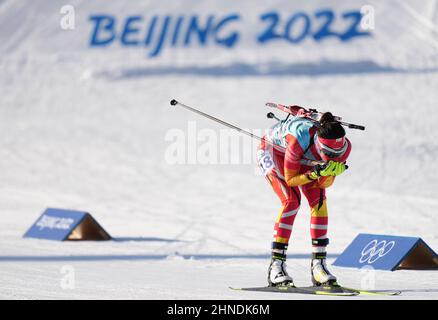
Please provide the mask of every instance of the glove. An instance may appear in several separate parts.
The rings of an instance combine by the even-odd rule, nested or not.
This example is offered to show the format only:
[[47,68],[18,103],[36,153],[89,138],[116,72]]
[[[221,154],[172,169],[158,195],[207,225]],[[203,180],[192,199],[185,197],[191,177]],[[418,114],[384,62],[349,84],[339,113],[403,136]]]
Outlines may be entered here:
[[343,163],[330,160],[327,164],[322,166],[320,165],[315,166],[314,170],[307,176],[314,181],[320,177],[333,176],[337,176],[343,173],[346,169],[346,165]]
[[340,162],[336,162],[336,165],[332,172],[332,176],[338,176],[342,174],[347,168],[347,167],[344,163]]

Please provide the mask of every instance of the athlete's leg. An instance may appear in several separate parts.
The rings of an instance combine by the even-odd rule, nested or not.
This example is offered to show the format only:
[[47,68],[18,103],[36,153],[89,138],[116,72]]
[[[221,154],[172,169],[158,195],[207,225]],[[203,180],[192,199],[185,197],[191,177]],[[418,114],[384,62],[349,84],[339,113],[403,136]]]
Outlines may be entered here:
[[326,263],[326,248],[329,242],[327,235],[328,223],[328,214],[325,193],[325,189],[315,188],[313,184],[309,184],[302,187],[303,192],[308,201],[311,211],[310,232],[312,240],[312,258],[311,269],[312,281],[315,285],[328,284],[332,284],[336,283],[336,277],[329,272]]
[[282,206],[275,223],[271,253],[272,257],[270,265],[268,269],[268,282],[269,286],[287,285],[293,284],[293,279],[289,275],[287,271],[286,262],[287,250],[289,241],[291,234],[294,221],[300,205],[300,192],[298,188],[290,188],[284,181],[274,174],[267,175],[267,177],[276,193],[281,200]]
[[268,282],[270,286],[289,285],[294,282],[287,272],[285,263],[288,244],[291,234],[294,221],[300,205],[300,192],[298,188],[290,188],[285,182],[283,176],[284,158],[284,154],[278,153],[274,150],[266,150],[262,148],[258,152],[258,162],[265,176],[280,199],[282,206],[279,214],[276,220],[274,228],[274,238],[272,244],[272,257],[268,272]]
[[274,191],[280,199],[282,206],[275,222],[272,247],[272,257],[283,260],[286,260],[286,253],[295,218],[300,206],[300,202],[301,198],[299,189],[296,187],[294,188],[288,187],[285,181],[272,174],[267,176],[268,180],[270,181]]
[[302,190],[309,204],[311,213],[310,228],[310,233],[312,241],[313,252],[326,252],[325,248],[328,243],[327,231],[328,227],[328,215],[325,192],[325,189],[315,188],[312,183],[302,186]]
[[294,221],[300,205],[301,197],[300,192],[298,187],[291,188],[286,183],[283,178],[284,158],[284,154],[277,152],[271,148],[266,148],[266,146],[263,142],[257,154],[258,162],[265,176],[270,183],[274,191],[280,199],[282,206],[275,223],[272,247],[272,257],[278,259],[285,260],[287,248],[291,234]]

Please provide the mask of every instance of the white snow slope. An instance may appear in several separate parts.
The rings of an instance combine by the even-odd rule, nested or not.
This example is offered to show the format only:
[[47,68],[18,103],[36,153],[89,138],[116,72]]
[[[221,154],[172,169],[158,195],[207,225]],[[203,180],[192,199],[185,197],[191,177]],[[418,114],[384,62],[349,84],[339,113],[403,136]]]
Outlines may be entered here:
[[[44,0],[37,1],[3,0],[0,4],[0,299],[325,299],[329,297],[233,292],[227,287],[265,285],[273,226],[280,204],[270,187],[257,172],[254,162],[242,164],[243,154],[231,153],[241,163],[211,164],[171,164],[165,156],[170,145],[169,130],[181,129],[186,135],[194,120],[198,130],[208,128],[218,134],[224,127],[181,109],[170,108],[169,101],[174,98],[245,128],[263,130],[274,123],[265,117],[267,101],[317,107],[343,116],[346,121],[366,125],[366,132],[347,131],[353,146],[348,170],[328,192],[329,216],[330,264],[359,232],[422,237],[432,248],[438,249],[438,176],[435,161],[438,157],[438,72],[437,1],[365,1],[375,7],[375,26],[372,37],[355,39],[347,43],[332,39],[318,43],[309,39],[296,46],[277,41],[263,46],[252,41],[259,15],[268,11],[278,11],[285,17],[299,9],[310,14],[321,8],[330,8],[340,14],[348,9],[360,9],[362,1],[301,1],[195,1],[100,1],[69,1],[76,13],[76,29],[63,31],[60,26],[62,1]],[[238,26],[243,34],[238,46],[229,50],[215,45],[167,48],[158,56],[150,59],[145,47],[124,48],[118,42],[103,48],[92,48],[88,45],[92,27],[88,16],[100,13],[116,16],[120,21],[130,15],[223,15],[238,12],[243,17]],[[47,206],[89,211],[116,240],[106,242],[61,242],[23,238],[23,234]],[[402,295],[391,299],[438,299],[438,273],[434,271],[378,271],[374,273],[376,289],[401,289]],[[309,285],[309,210],[304,202],[295,224],[289,251],[288,269],[298,285]],[[360,288],[366,275],[358,269],[331,267],[342,284]],[[239,150],[246,148],[254,156],[256,143],[242,137]],[[66,285],[65,275],[74,270],[74,284]],[[203,144],[202,137],[198,136],[197,147]]]

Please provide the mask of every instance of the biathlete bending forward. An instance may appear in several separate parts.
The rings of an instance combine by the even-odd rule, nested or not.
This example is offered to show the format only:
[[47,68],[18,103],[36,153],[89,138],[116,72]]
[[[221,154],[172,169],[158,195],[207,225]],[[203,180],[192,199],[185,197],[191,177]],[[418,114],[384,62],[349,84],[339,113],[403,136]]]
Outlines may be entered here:
[[[341,124],[337,122],[331,113],[327,112],[323,114],[318,124],[311,120],[304,117],[292,116],[279,122],[271,128],[260,145],[257,154],[258,163],[275,192],[281,200],[282,207],[274,226],[274,238],[272,244],[272,257],[268,272],[268,282],[270,286],[287,285],[293,285],[293,280],[288,274],[286,268],[286,255],[294,221],[301,203],[301,191],[309,203],[311,213],[310,232],[312,243],[311,277],[314,285],[331,285],[336,284],[336,277],[327,270],[326,259],[326,247],[330,241],[327,236],[328,218],[325,190],[333,184],[335,177],[343,173],[346,169],[345,163],[351,151],[351,143],[345,136],[345,131]],[[311,165],[309,161],[325,161],[325,166],[320,167]]]

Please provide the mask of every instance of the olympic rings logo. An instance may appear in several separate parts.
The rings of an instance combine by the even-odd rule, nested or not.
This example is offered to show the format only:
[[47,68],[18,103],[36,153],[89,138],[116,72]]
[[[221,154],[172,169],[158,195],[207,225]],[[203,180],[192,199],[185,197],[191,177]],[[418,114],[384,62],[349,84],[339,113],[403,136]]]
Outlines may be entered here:
[[385,240],[378,242],[378,240],[373,240],[367,244],[363,249],[361,253],[361,257],[359,261],[360,263],[364,263],[367,262],[370,264],[374,263],[375,261],[389,253],[393,248],[395,245],[395,241],[390,241],[388,242]]

